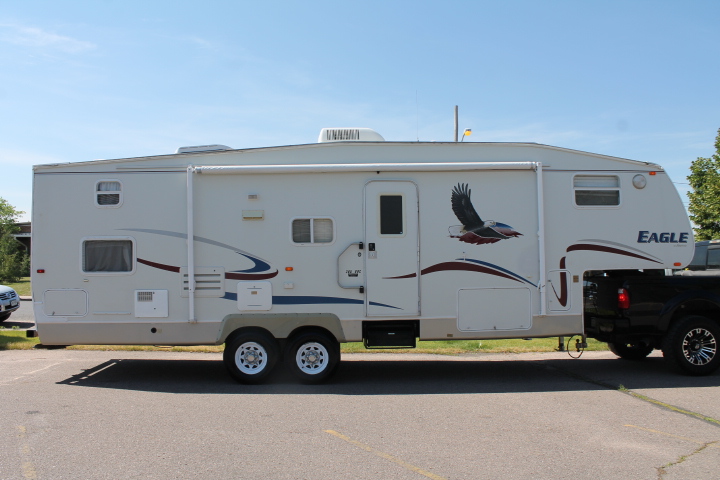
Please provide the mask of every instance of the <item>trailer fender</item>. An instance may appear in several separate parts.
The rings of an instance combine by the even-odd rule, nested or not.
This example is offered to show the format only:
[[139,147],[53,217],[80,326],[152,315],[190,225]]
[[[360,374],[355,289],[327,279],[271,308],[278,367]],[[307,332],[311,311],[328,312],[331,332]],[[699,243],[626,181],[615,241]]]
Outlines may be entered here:
[[221,331],[216,344],[222,344],[233,331],[246,327],[257,327],[266,330],[277,339],[286,339],[295,330],[302,327],[320,327],[330,332],[340,343],[344,342],[345,338],[340,320],[336,315],[330,314],[316,313],[318,314],[231,314],[223,318]]
[[[666,332],[670,329],[672,323],[675,318],[682,317],[693,314],[706,316],[710,318],[718,318],[720,311],[720,295],[715,294],[707,291],[695,291],[684,292],[674,297],[665,303],[658,316],[659,320],[658,327],[661,331]],[[709,314],[709,312],[715,312],[715,315]]]

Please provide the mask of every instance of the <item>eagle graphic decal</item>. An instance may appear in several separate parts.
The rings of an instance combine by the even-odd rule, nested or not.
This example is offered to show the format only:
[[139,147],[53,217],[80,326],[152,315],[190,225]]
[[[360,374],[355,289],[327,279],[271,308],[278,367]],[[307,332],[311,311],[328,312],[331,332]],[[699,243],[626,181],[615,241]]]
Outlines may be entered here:
[[462,225],[454,226],[449,227],[450,238],[457,238],[463,242],[478,245],[495,243],[499,241],[523,235],[516,231],[509,225],[490,220],[483,221],[477,213],[470,199],[471,191],[467,184],[458,184],[452,191],[451,199],[452,209]]

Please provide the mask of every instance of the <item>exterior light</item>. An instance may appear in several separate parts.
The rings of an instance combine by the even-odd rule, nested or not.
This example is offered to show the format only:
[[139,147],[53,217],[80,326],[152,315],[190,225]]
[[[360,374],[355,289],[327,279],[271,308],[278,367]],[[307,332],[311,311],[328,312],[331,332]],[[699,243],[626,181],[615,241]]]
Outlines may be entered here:
[[645,176],[640,174],[638,174],[633,177],[632,182],[633,186],[638,189],[644,189],[647,184],[647,180]]

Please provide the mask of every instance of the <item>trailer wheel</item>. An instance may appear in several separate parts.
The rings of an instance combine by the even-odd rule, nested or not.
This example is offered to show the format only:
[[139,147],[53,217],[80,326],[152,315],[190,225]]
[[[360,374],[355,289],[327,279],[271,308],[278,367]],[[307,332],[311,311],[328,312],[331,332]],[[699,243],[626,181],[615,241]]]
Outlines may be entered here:
[[720,355],[717,344],[720,337],[720,325],[702,316],[687,316],[682,319],[671,328],[664,341],[662,350],[665,358],[681,370],[685,374],[697,376],[710,374],[720,366]]
[[625,360],[641,360],[646,358],[654,350],[653,346],[649,345],[642,341],[627,341],[625,342],[608,343],[608,346],[612,353]]
[[336,371],[340,363],[340,346],[336,339],[329,335],[321,332],[307,332],[290,339],[285,355],[285,359],[291,372],[304,383],[315,384],[321,383],[329,379]]
[[277,341],[269,334],[259,331],[248,331],[237,335],[227,342],[223,354],[223,360],[229,372],[238,382],[248,384],[257,384],[262,382],[269,376],[279,357],[279,349]]

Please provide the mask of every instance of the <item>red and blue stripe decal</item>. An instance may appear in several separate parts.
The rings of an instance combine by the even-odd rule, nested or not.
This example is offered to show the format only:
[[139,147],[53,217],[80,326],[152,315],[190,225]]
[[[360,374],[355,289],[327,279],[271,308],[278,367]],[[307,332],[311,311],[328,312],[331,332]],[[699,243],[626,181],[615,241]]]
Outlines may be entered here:
[[[438,272],[451,271],[463,271],[481,273],[501,277],[522,283],[526,283],[536,287],[536,285],[519,275],[500,266],[479,260],[478,259],[456,259],[455,261],[443,262],[428,267],[421,270],[421,276]],[[392,277],[385,277],[385,279],[398,279],[413,278],[418,275],[415,273]]]

